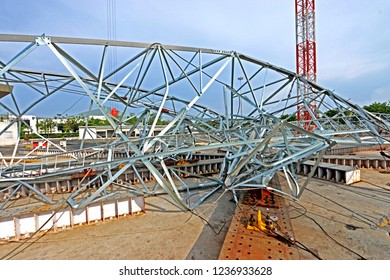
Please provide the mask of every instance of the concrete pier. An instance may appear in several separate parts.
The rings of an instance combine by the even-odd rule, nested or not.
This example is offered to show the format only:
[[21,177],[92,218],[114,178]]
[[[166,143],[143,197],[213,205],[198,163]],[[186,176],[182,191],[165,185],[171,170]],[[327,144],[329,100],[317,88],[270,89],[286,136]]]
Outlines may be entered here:
[[[343,166],[335,164],[330,163],[326,163],[320,162],[314,173],[313,177],[326,180],[331,181],[338,183],[343,183],[348,185],[360,181],[360,170],[350,166]],[[305,162],[297,165],[296,171],[298,174],[307,175],[311,172],[313,167],[314,167],[315,161],[305,161]]]
[[363,168],[384,169],[390,169],[390,159],[383,158],[377,157],[372,157],[370,158],[353,155],[327,155],[322,158],[322,162],[327,163],[335,164],[339,165],[348,166],[359,168]]
[[[44,194],[67,193],[73,192],[87,185],[89,189],[94,189],[99,188],[102,184],[102,180],[95,180],[92,184],[87,184],[96,177],[93,174],[84,176],[85,174],[81,173],[67,176],[63,176],[54,178],[40,179],[39,178],[29,181],[30,185],[35,189]],[[208,155],[200,154],[193,157],[196,158],[200,158],[199,162],[179,165],[170,166],[176,169],[176,174],[181,177],[191,176],[191,174],[212,174],[220,172],[224,155],[219,154],[213,155]],[[150,171],[144,167],[138,167],[137,169],[138,175],[132,168],[120,175],[116,182],[121,183],[125,183],[136,184],[142,181],[147,182],[155,180]],[[15,195],[16,198],[30,196],[34,194],[32,191],[23,186],[22,185]],[[0,197],[0,201],[6,199],[14,190],[14,188],[9,188],[8,191],[3,193],[3,197]],[[156,168],[161,172],[164,172],[160,166]]]
[[15,209],[1,211],[0,222],[0,239],[8,239],[12,238],[17,240],[29,237],[33,233],[39,234],[49,230],[54,232],[67,229],[71,229],[83,225],[87,225],[92,223],[96,223],[107,220],[116,219],[130,215],[137,215],[145,211],[145,204],[143,196],[117,196],[117,198],[113,198],[91,204],[84,208],[78,209],[71,208],[68,204],[57,205],[46,205],[40,208],[28,207],[23,207]]

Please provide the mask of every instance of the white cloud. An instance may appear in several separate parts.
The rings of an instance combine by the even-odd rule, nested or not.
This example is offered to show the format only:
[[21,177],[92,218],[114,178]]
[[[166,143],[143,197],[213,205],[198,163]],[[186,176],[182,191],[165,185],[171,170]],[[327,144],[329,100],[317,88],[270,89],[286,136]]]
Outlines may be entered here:
[[[238,51],[293,71],[295,70],[295,13],[293,0],[280,0],[276,1],[262,0],[226,0],[222,1],[198,0],[119,0],[116,1],[117,39],[120,40],[204,47]],[[390,24],[390,1],[384,0],[369,1],[365,0],[316,0],[318,71],[318,80],[337,90],[334,85],[345,85],[344,90],[356,91],[355,85],[372,91],[366,97],[373,94],[374,89],[387,83],[385,76],[380,74],[390,70]],[[3,32],[25,34],[45,34],[57,36],[96,38],[107,38],[107,0],[66,0],[52,1],[46,0],[26,1],[14,0],[3,3],[4,13],[0,16],[4,21]],[[18,17],[14,17],[14,10],[18,10]]]
[[[332,81],[340,85],[343,81],[346,85],[360,85],[360,88],[367,88],[374,89],[373,84],[386,84],[381,74],[390,70],[390,30],[384,26],[389,26],[390,22],[386,14],[390,13],[390,2],[384,1],[347,0],[343,1],[329,0],[327,1],[317,1],[317,50],[318,80],[331,85]],[[374,93],[372,91],[365,94],[367,98]],[[352,86],[350,89],[351,93],[356,89]]]
[[370,104],[374,102],[390,102],[390,84],[387,85],[383,86],[375,89],[374,92],[373,96],[372,96],[370,101],[367,103]]
[[390,68],[390,66],[386,57],[377,56],[361,53],[353,53],[342,52],[332,55],[330,51],[321,62],[320,60],[318,74],[321,80],[326,81],[330,81],[334,79],[341,80],[351,80],[360,78],[364,78],[364,76],[370,75],[384,70]]

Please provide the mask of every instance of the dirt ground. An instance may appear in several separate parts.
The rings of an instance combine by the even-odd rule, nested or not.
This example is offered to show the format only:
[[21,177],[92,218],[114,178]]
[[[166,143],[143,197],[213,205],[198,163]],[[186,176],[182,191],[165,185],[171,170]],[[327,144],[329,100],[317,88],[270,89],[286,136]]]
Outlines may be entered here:
[[[26,243],[22,241],[4,244],[0,244],[0,257],[7,259],[69,260],[96,260],[100,259],[113,260],[210,260],[217,259],[235,209],[235,205],[229,192],[219,191],[197,209],[195,213],[183,212],[173,205],[167,196],[146,197],[146,213],[140,216],[123,218],[55,233],[49,233],[42,237],[30,240]],[[361,169],[362,181],[351,186],[336,184],[325,181],[313,179],[299,201],[286,200],[287,205],[295,237],[313,253],[300,250],[301,259],[316,259],[312,253],[326,260],[375,259],[390,260],[390,227],[386,222],[390,215],[390,174],[374,170]]]
[[[288,201],[289,213],[296,239],[300,241],[312,250],[322,259],[333,260],[341,259],[346,260],[357,259],[390,260],[390,228],[389,224],[390,212],[390,173],[369,169],[361,169],[361,182],[349,186],[313,179],[298,202]],[[301,250],[302,259],[317,259],[311,254]]]
[[217,192],[193,213],[183,212],[171,203],[167,196],[159,196],[146,198],[146,213],[139,216],[121,218],[117,220],[102,222],[88,226],[82,226],[77,228],[56,233],[49,233],[39,239],[32,239],[27,244],[23,241],[0,245],[0,256],[4,256],[16,249],[15,253],[9,255],[4,259],[11,259],[64,260],[70,259],[79,260],[96,260],[100,259],[113,260],[121,259],[130,260],[150,260],[217,259],[222,244],[234,210],[235,206],[230,193]]

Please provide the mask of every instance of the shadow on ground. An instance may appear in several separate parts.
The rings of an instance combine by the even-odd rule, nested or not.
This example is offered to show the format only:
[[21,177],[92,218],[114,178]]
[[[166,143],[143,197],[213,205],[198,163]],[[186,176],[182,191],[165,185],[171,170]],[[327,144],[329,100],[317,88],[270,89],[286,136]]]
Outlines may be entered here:
[[188,260],[217,260],[232,218],[234,218],[235,204],[230,193],[225,193],[221,199],[219,199],[209,218],[204,217],[200,214],[200,218],[204,221],[205,225],[203,229],[186,258]]

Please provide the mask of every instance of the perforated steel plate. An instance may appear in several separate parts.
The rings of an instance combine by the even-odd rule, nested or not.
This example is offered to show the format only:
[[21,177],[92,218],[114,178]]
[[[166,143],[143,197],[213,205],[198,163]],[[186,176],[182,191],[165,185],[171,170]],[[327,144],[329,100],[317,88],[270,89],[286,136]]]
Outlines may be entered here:
[[251,215],[257,216],[257,210],[260,210],[265,215],[277,217],[277,223],[280,227],[280,230],[291,237],[294,237],[292,227],[286,209],[285,203],[283,198],[278,196],[272,196],[266,200],[262,200],[258,193],[247,193],[243,195],[236,209],[235,215],[231,223],[222,248],[220,254],[219,259],[228,260],[251,260],[255,259],[268,260],[287,260],[300,259],[298,249],[287,243],[285,241],[274,236],[267,235],[265,232],[253,231],[246,228],[247,222]]

